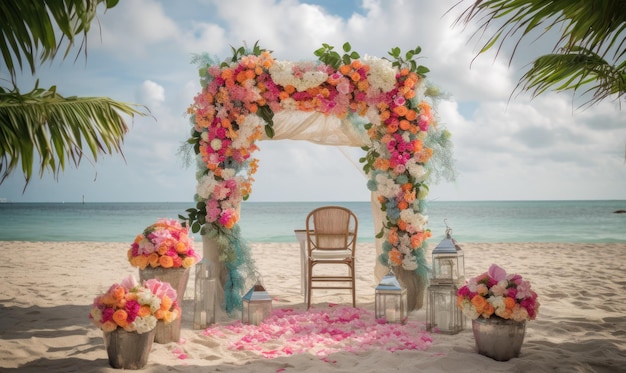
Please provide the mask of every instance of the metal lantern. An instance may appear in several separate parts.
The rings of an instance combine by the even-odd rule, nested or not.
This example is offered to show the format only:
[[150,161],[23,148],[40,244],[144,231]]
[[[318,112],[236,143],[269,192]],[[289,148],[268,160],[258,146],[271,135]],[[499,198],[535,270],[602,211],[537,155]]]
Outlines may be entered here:
[[461,311],[456,304],[458,287],[464,285],[465,280],[464,271],[464,257],[462,249],[451,236],[451,229],[446,223],[446,236],[436,247],[432,253],[432,275],[429,287],[427,293],[428,300],[427,313],[427,330],[434,331],[445,334],[455,334],[463,330],[465,320]]
[[430,285],[428,289],[427,310],[427,330],[445,334],[455,334],[464,329],[465,320],[461,311],[457,306],[457,287],[453,284],[443,284],[441,285]]
[[268,316],[269,316],[272,310],[272,299],[261,283],[258,281],[244,296],[242,300],[242,323],[249,324],[258,325]]
[[464,264],[464,254],[461,248],[451,236],[451,228],[446,225],[446,236],[435,248],[432,253],[432,271],[431,284],[453,284],[457,286],[461,286],[465,283]]
[[385,275],[375,290],[375,315],[376,319],[384,319],[389,323],[397,323],[404,324],[407,319],[407,290],[399,282],[392,270],[390,269],[389,273]]
[[204,258],[196,264],[195,283],[194,310],[194,321],[193,325],[194,329],[204,329],[215,322],[215,304],[216,284],[215,271],[212,263],[206,258]]

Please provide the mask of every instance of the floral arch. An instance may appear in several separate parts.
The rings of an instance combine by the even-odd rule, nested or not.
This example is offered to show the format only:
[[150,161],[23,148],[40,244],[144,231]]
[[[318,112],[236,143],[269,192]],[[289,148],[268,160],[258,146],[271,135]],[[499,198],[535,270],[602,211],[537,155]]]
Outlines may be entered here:
[[233,57],[219,63],[206,56],[197,56],[202,87],[188,111],[193,129],[188,143],[193,146],[197,162],[197,180],[196,207],[187,210],[188,216],[180,218],[187,221],[193,232],[202,232],[205,255],[219,262],[222,269],[220,279],[224,293],[223,306],[228,313],[241,307],[241,296],[255,275],[254,263],[238,224],[240,203],[250,195],[258,162],[252,155],[258,150],[257,141],[273,139],[300,139],[322,144],[360,146],[365,152],[360,161],[369,180],[367,186],[372,196],[378,258],[375,274],[380,279],[391,265],[409,289],[409,308],[421,308],[423,290],[427,281],[428,267],[424,254],[427,240],[431,235],[427,223],[425,199],[428,193],[427,183],[441,167],[448,168],[451,159],[449,133],[437,127],[432,102],[436,89],[428,89],[425,78],[428,69],[416,63],[419,47],[402,55],[399,47],[389,51],[390,59],[366,56],[362,58],[345,42],[342,56],[327,44],[315,51],[318,61],[298,63],[275,60],[270,52],[255,45],[251,50],[233,48]]

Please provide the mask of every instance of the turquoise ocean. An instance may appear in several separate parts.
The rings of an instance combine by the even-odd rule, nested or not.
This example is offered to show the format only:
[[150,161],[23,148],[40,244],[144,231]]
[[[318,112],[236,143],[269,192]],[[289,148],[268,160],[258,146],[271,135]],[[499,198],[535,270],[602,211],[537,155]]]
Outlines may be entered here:
[[[453,202],[433,201],[428,203],[427,215],[433,236],[430,242],[439,242],[445,235],[445,219],[452,230],[452,235],[459,243],[466,242],[626,242],[626,214],[614,212],[626,209],[626,200],[592,201],[505,201]],[[188,208],[193,207],[192,203],[0,203],[0,241],[82,241],[105,242],[132,242],[136,235],[159,218],[176,218]],[[373,242],[375,235],[370,202],[243,202],[240,223],[243,238],[249,242],[296,242],[293,230],[304,228],[307,213],[317,207],[325,205],[338,205],[347,207],[355,212],[359,220],[359,242]],[[200,242],[200,236],[196,234],[196,241]]]

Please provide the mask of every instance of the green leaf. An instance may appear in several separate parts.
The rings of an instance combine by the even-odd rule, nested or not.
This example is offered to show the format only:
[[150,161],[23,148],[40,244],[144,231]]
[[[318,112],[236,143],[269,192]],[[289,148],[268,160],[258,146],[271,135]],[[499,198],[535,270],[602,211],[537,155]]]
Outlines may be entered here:
[[349,52],[351,50],[351,46],[349,42],[345,42],[342,47],[343,47],[344,52]]

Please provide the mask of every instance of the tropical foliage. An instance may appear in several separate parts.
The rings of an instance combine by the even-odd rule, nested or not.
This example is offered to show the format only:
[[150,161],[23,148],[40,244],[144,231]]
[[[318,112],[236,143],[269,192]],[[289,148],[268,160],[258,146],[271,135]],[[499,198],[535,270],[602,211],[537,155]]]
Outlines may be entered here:
[[97,7],[103,2],[108,10],[118,4],[118,0],[51,0],[31,1],[9,0],[0,2],[0,50],[7,70],[1,72],[10,75],[10,85],[0,87],[0,184],[20,166],[27,185],[32,176],[34,163],[39,162],[40,176],[48,169],[56,176],[63,171],[68,160],[77,166],[86,152],[96,161],[99,154],[121,153],[121,144],[128,129],[124,116],[147,115],[142,109],[104,97],[65,97],[56,92],[58,87],[40,88],[38,82],[30,92],[23,93],[18,89],[17,74],[28,67],[33,76],[40,64],[53,60],[62,52],[62,60],[67,57],[82,35],[77,59],[81,52],[87,57],[87,34],[96,15]]
[[[511,60],[523,38],[545,37],[548,32],[560,33],[552,53],[538,57],[520,79],[517,89],[529,91],[536,96],[550,89],[558,91],[571,91],[589,97],[587,104],[594,104],[605,99],[615,97],[620,102],[624,99],[626,91],[626,1],[620,0],[593,1],[581,0],[471,0],[472,4],[463,11],[456,22],[466,24],[475,21],[479,22],[479,27],[472,37],[495,30],[492,36],[488,37],[480,52],[482,53],[497,45],[498,53],[507,39],[518,37]],[[460,1],[457,5],[468,1]]]

